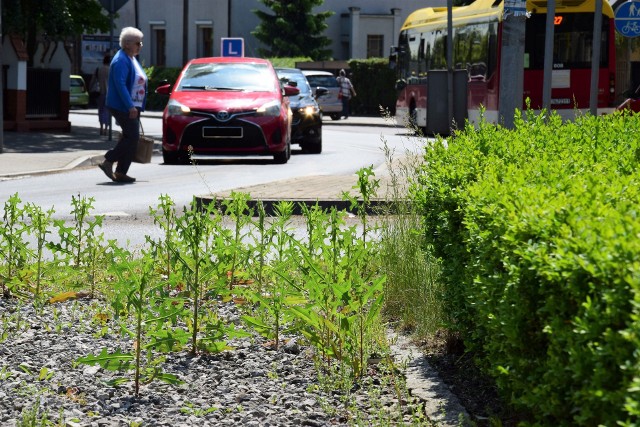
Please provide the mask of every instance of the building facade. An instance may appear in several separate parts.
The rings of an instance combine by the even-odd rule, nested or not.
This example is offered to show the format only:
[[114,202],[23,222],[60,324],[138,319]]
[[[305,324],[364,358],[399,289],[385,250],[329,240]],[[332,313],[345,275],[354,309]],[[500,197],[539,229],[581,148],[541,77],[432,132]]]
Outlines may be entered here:
[[[187,60],[197,57],[221,55],[221,39],[227,37],[238,37],[244,39],[245,56],[258,56],[258,49],[263,46],[251,33],[261,21],[252,10],[259,9],[270,12],[259,0],[190,0],[186,2],[177,0],[129,0],[118,12],[119,17],[115,21],[115,36],[124,26],[136,26],[146,34],[140,58],[145,66],[182,67]],[[342,61],[355,58],[388,57],[390,47],[396,43],[397,36],[406,17],[416,9],[428,6],[446,6],[446,0],[434,0],[427,2],[423,0],[350,0],[346,2],[338,0],[325,0],[323,5],[315,9],[314,12],[331,11],[335,13],[327,20],[328,27],[324,34],[333,42],[329,47],[333,53],[333,59]],[[95,69],[99,56],[87,54],[100,48],[82,49],[80,73],[89,74]],[[96,35],[85,35],[83,43],[88,43]],[[109,38],[103,35],[102,42],[107,43]],[[183,11],[185,3],[187,7],[186,16]]]

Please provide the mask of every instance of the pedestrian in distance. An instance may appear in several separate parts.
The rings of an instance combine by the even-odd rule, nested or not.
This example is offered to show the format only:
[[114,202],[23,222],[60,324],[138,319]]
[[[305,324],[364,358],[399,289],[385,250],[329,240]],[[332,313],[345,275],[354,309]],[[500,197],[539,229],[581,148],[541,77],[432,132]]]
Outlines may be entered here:
[[[114,148],[105,154],[105,159],[99,166],[106,176],[116,182],[125,183],[133,183],[136,179],[127,175],[127,174],[135,154],[140,134],[140,113],[144,111],[147,95],[147,85],[148,79],[143,69],[136,58],[143,45],[143,32],[133,27],[127,27],[122,29],[119,39],[120,48],[111,61],[108,80],[108,88],[106,98],[106,107],[122,130],[122,135]],[[113,169],[113,163],[118,163],[114,173]]]
[[108,53],[103,58],[103,62],[101,66],[97,68],[95,75],[99,86],[99,95],[97,99],[98,116],[100,127],[100,135],[107,135],[108,130],[110,123],[110,114],[106,106],[106,98],[111,57]]
[[352,96],[356,96],[355,90],[349,78],[346,77],[345,69],[341,69],[337,78],[338,83],[340,88],[339,97],[341,98],[342,106],[342,115],[346,120],[349,116],[350,110],[350,100]]

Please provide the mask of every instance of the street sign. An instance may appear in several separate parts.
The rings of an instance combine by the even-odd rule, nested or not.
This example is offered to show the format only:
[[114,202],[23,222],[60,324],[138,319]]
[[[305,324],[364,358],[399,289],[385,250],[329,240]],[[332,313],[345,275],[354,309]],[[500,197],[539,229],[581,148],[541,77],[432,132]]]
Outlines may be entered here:
[[221,38],[221,56],[226,57],[244,57],[244,38]]
[[[100,3],[103,7],[106,10],[110,13],[114,13],[120,9],[123,5],[127,3],[128,0],[99,0]],[[113,4],[113,10],[111,10],[112,6]]]
[[631,38],[640,36],[640,1],[631,0],[620,5],[616,10],[614,16],[615,29],[623,36]]
[[504,12],[506,16],[513,14],[513,16],[526,16],[527,12],[526,7],[526,0],[505,0],[504,5]]

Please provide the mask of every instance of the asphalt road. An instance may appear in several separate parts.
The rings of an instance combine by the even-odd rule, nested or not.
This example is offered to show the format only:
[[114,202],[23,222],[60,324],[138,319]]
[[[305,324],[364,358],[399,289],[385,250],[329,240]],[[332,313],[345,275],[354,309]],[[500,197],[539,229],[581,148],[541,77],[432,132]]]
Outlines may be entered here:
[[[295,146],[291,160],[285,165],[274,164],[270,159],[239,159],[202,162],[197,166],[187,165],[164,165],[160,155],[155,155],[150,164],[133,164],[129,174],[137,178],[136,184],[126,185],[110,182],[96,166],[79,168],[65,172],[0,182],[0,200],[5,200],[17,192],[24,203],[33,203],[45,209],[54,208],[54,218],[71,219],[71,196],[80,196],[93,199],[93,214],[106,215],[104,227],[105,237],[138,244],[144,243],[144,236],[157,232],[149,215],[149,208],[157,206],[162,195],[167,195],[175,202],[179,210],[190,203],[195,197],[268,183],[293,182],[304,188],[304,180],[320,176],[353,176],[360,168],[373,166],[374,170],[384,172],[386,163],[385,146],[397,156],[421,150],[422,141],[409,135],[403,129],[388,127],[353,126],[343,124],[339,126],[325,126],[323,130],[323,153],[319,155],[302,154]],[[72,126],[92,126],[97,128],[98,122],[96,116],[83,114],[70,114]],[[160,139],[161,131],[161,119],[146,117],[144,121],[145,133]]]

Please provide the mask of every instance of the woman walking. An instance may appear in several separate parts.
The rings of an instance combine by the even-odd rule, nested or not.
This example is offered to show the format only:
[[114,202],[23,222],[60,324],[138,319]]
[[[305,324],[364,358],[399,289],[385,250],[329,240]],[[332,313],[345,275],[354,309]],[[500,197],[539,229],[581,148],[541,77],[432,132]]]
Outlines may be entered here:
[[[122,130],[122,136],[112,150],[107,151],[104,162],[99,164],[100,169],[113,181],[123,183],[133,183],[136,179],[127,175],[137,147],[140,129],[140,112],[144,110],[147,94],[147,76],[136,58],[143,45],[142,40],[143,34],[139,29],[132,27],[126,27],[121,32],[119,40],[121,49],[114,56],[110,65],[106,103],[107,108]],[[113,163],[118,163],[114,173],[113,169]]]
[[108,130],[110,123],[110,114],[106,107],[106,97],[111,57],[108,53],[103,58],[102,66],[98,68],[96,73],[100,91],[97,99],[98,115],[100,127],[100,135],[107,135]]

